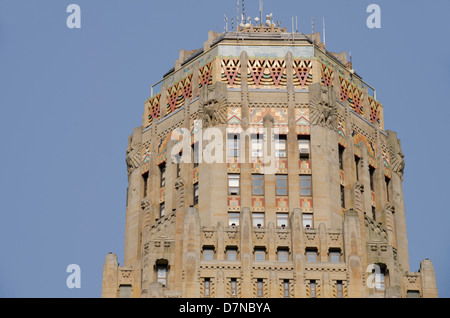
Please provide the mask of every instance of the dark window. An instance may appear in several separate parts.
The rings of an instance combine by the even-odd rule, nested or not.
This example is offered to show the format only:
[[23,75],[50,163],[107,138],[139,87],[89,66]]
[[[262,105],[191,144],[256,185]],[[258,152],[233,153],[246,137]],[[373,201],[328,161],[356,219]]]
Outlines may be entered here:
[[263,195],[264,193],[264,176],[261,174],[252,174],[252,195]]
[[386,194],[386,199],[389,203],[390,199],[390,188],[389,190],[390,182],[390,178],[386,177],[385,178]]
[[373,167],[369,166],[370,182],[370,188],[373,192],[374,190],[374,177],[375,169]]
[[141,176],[143,177],[144,189],[143,194],[145,198],[148,194],[148,172],[147,172],[143,175]]
[[194,184],[193,193],[193,204],[196,205],[198,204],[199,190],[198,182]]
[[340,185],[340,190],[341,206],[343,208],[345,208],[345,190],[344,186]]
[[165,187],[166,175],[166,164],[165,162],[159,165],[160,175],[160,187]]
[[344,170],[343,163],[343,156],[345,148],[340,145],[339,146],[339,150],[338,148],[339,154],[339,168],[342,170]]
[[355,156],[355,165],[356,171],[355,169],[356,173],[356,180],[359,181],[359,172],[360,162],[360,158],[357,156]]

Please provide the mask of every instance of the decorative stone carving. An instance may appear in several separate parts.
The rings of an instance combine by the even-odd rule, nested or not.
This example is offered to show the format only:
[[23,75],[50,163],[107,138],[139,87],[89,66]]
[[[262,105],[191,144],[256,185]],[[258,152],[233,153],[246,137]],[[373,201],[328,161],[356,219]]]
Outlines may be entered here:
[[227,98],[227,87],[226,83],[217,82],[212,86],[206,86],[202,87],[200,91],[199,102],[199,114],[202,121],[203,128],[205,128],[219,124],[226,124],[227,120],[227,106],[226,102]]
[[139,167],[141,163],[141,142],[139,141],[134,140],[133,135],[130,135],[128,141],[128,145],[126,153],[127,174],[130,175],[131,172],[135,169]]
[[311,125],[317,125],[334,130],[338,129],[337,128],[337,112],[335,96],[334,92],[332,87],[328,87],[322,86],[318,84],[312,84],[309,89],[310,93],[310,121]]
[[181,210],[184,208],[185,202],[185,193],[184,180],[180,177],[178,178],[177,178],[175,182],[176,196],[176,205],[177,209]]
[[399,139],[398,140],[397,135],[395,132],[391,131],[386,131],[388,132],[389,144],[389,148],[391,164],[391,170],[396,173],[401,177],[403,177],[404,169],[405,166],[404,155],[401,149],[401,143]]

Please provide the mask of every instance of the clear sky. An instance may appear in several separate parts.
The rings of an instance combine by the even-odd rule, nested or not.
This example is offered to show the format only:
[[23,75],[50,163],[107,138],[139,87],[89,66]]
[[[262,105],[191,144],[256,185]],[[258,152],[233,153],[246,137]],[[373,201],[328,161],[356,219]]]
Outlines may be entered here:
[[[150,87],[172,68],[181,48],[190,50],[202,47],[209,30],[223,32],[223,16],[236,16],[236,0],[180,0],[164,1],[142,0],[0,0],[0,255],[0,297],[100,297],[103,262],[108,251],[116,253],[121,264],[123,260],[127,179],[125,157],[128,138],[133,128],[140,125],[145,101],[150,95]],[[449,195],[449,120],[450,48],[449,28],[450,0],[417,1],[351,0],[308,1],[264,0],[264,14],[273,12],[274,19],[291,30],[291,16],[298,16],[300,32],[310,33],[312,16],[316,22],[316,30],[322,30],[322,16],[326,21],[326,48],[332,52],[351,51],[355,71],[377,90],[377,96],[384,106],[385,128],[396,131],[401,140],[406,162],[404,188],[411,271],[418,271],[421,259],[430,258],[434,264],[440,297],[449,297],[450,222]],[[381,29],[368,29],[366,8],[373,2],[381,7]],[[68,29],[66,7],[72,3],[81,6],[81,29]],[[78,264],[81,269],[81,289],[69,289],[66,285],[68,264]],[[254,17],[258,15],[258,0],[246,0],[246,14]]]

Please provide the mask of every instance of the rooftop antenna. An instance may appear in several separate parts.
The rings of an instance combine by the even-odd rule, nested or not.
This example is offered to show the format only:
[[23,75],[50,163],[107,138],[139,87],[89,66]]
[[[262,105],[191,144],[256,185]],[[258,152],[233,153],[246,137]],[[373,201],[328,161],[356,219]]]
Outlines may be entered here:
[[228,19],[224,13],[225,28],[225,32],[228,32]]
[[245,0],[242,0],[242,15],[243,23],[245,24],[246,17],[245,14]]
[[259,0],[259,8],[260,16],[259,20],[262,25],[262,20],[263,4],[263,0]]
[[231,25],[233,32],[235,30],[234,25],[234,18],[232,15],[231,20]]
[[294,44],[294,17],[292,17],[292,41]]
[[313,41],[313,43],[315,43],[314,40],[314,36],[313,38],[314,32],[314,18],[311,18],[311,37]]
[[323,40],[324,46],[326,45],[325,30],[325,20],[323,16]]
[[296,33],[298,33],[298,20],[296,19],[298,19],[297,15],[295,20],[296,28]]
[[239,21],[239,16],[240,16],[239,12],[240,4],[239,0],[237,0],[237,14],[236,18],[237,16],[236,21],[236,31],[238,31]]

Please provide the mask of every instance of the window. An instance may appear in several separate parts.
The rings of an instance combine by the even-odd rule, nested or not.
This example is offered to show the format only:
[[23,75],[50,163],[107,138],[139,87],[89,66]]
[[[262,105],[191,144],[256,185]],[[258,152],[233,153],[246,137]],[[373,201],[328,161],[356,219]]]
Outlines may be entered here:
[[259,297],[263,297],[263,279],[257,279],[257,296]]
[[199,204],[198,203],[199,187],[198,182],[194,184],[193,193],[193,204],[195,205]]
[[251,137],[251,156],[255,158],[259,158],[263,157],[263,136],[258,134],[252,134]]
[[289,254],[289,250],[286,248],[279,248],[277,252],[278,256],[278,261],[281,262],[288,262]]
[[298,139],[299,151],[299,157],[302,158],[309,158],[310,150],[310,143],[308,139]]
[[343,157],[344,152],[345,148],[343,146],[339,145],[338,149],[339,163],[339,168],[340,170],[344,170]]
[[228,194],[231,195],[239,195],[240,185],[240,175],[238,174],[229,174],[228,177]]
[[255,261],[263,261],[265,260],[265,256],[266,252],[265,248],[258,247],[260,248],[255,248],[254,253],[255,257]]
[[375,169],[373,167],[369,166],[370,182],[370,188],[373,192],[374,190],[374,175]]
[[214,248],[208,246],[203,248],[203,259],[209,261],[214,259]]
[[147,197],[148,193],[148,175],[149,175],[147,171],[146,173],[142,175],[143,179],[144,188],[143,195],[145,197]]
[[285,135],[277,135],[275,138],[275,157],[280,158],[286,158],[287,156],[287,136]]
[[310,297],[312,298],[316,298],[316,281],[314,280],[310,280]]
[[340,191],[341,207],[344,208],[345,208],[345,189],[343,185],[340,185]]
[[303,196],[311,196],[311,175],[301,175],[300,178],[300,195]]
[[288,195],[287,182],[287,175],[276,175],[276,195],[282,195],[280,196],[287,195]]
[[226,250],[226,257],[228,261],[236,261],[237,259],[237,251],[238,251],[236,247],[227,247]]
[[204,295],[206,296],[210,296],[210,278],[204,278]]
[[313,214],[309,213],[303,213],[302,215],[303,227],[308,228],[312,228],[313,226]]
[[385,276],[384,272],[380,272],[382,273],[375,273],[375,290],[378,291],[384,291],[385,287]]
[[159,165],[160,175],[160,187],[165,187],[166,175],[166,164],[165,162]]
[[177,178],[181,177],[181,166],[180,161],[181,163],[182,152],[180,152],[177,156],[179,157],[177,158],[176,159],[176,176]]
[[276,214],[277,218],[277,227],[282,228],[286,228],[288,225],[288,213],[278,213]]
[[231,278],[230,283],[230,287],[231,291],[230,289],[231,296],[236,296],[237,294],[237,279],[235,278]]
[[420,292],[417,290],[407,290],[407,298],[420,298]]
[[252,215],[253,222],[253,226],[256,227],[263,227],[264,225],[264,213],[260,213],[254,212]]
[[317,262],[317,249],[315,248],[307,248],[306,251],[306,256],[307,262],[308,262],[312,263]]
[[198,142],[197,142],[193,144],[192,147],[193,158],[194,168],[198,166],[200,158],[199,153],[200,153],[199,144]]
[[283,294],[284,298],[288,298],[290,297],[289,292],[289,280],[283,280]]
[[160,213],[160,218],[164,216],[165,214],[165,202],[161,202],[163,203],[160,203],[160,211],[159,215]]
[[230,158],[234,158],[239,157],[239,142],[240,144],[239,135],[237,134],[229,134],[227,135],[228,145],[228,157]]
[[157,273],[157,282],[162,284],[165,287],[167,284],[167,266],[165,265],[157,265],[157,269],[156,267]]
[[360,158],[357,156],[355,156],[355,165],[356,171],[355,169],[356,173],[356,180],[359,181],[359,172],[360,162]]
[[132,285],[120,285],[119,288],[119,298],[131,298],[132,296]]
[[343,288],[342,281],[338,280],[339,281],[336,281],[337,297],[338,298],[343,298]]
[[376,220],[376,214],[375,207],[373,206],[371,207],[372,211],[372,216],[373,220]]
[[252,174],[252,195],[263,195],[264,193],[264,176],[261,174]]
[[390,201],[390,197],[389,192],[390,194],[389,188],[390,182],[390,178],[386,177],[385,178],[386,194],[386,201],[388,202]]
[[340,249],[331,249],[329,250],[329,254],[330,262],[333,263],[339,263],[340,261],[340,257],[341,253]]
[[239,213],[237,212],[229,212],[228,214],[229,226],[239,226]]

